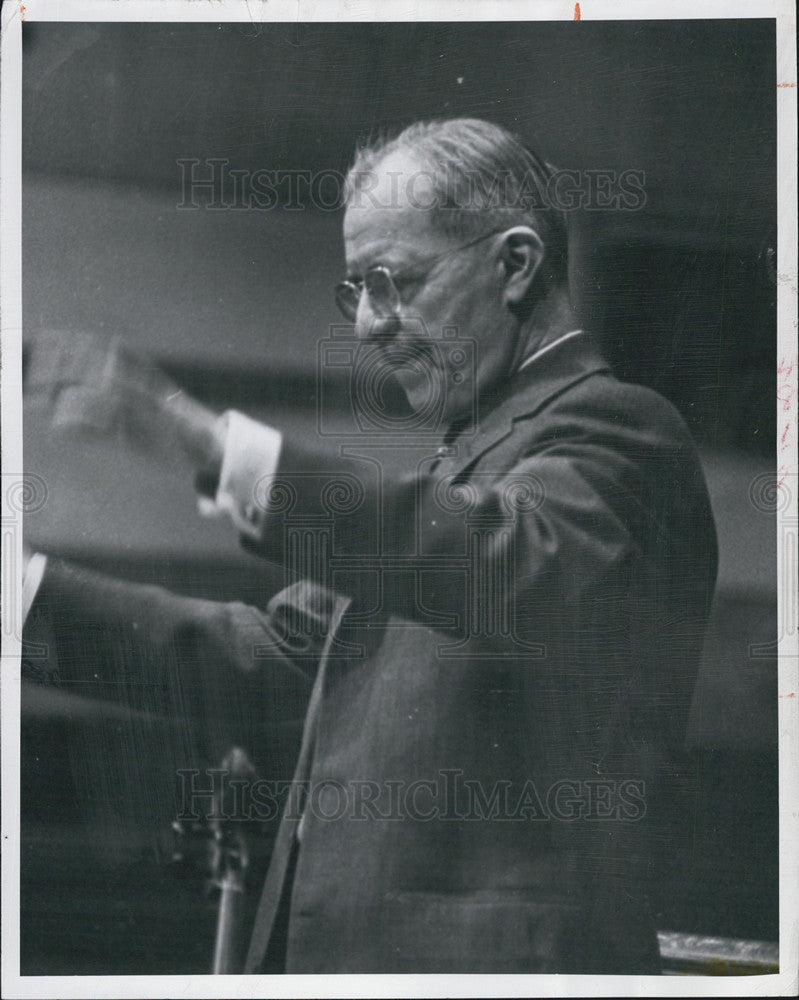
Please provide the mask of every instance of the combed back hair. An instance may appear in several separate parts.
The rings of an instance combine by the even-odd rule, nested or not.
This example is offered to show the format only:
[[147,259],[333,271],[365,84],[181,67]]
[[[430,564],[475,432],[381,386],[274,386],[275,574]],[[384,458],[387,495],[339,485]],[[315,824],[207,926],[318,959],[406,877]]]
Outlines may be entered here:
[[547,283],[564,282],[567,274],[567,231],[565,214],[551,203],[548,184],[555,171],[512,133],[498,125],[478,119],[461,118],[414,123],[395,136],[383,136],[359,147],[346,179],[343,202],[348,206],[361,194],[360,204],[371,204],[369,192],[375,185],[375,172],[386,158],[397,152],[411,153],[433,184],[433,192],[430,202],[431,221],[438,231],[458,239],[468,239],[489,231],[509,228],[515,225],[527,225],[537,233],[546,250],[541,270]]

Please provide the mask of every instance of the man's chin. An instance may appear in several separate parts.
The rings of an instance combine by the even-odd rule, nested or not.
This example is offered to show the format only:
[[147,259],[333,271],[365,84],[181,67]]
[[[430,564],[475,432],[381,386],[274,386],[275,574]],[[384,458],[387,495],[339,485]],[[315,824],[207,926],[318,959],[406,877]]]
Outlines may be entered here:
[[442,432],[464,412],[469,410],[468,401],[464,401],[463,392],[452,385],[447,386],[442,375],[439,371],[435,380],[429,378],[425,380],[398,377],[397,381],[403,392],[409,407],[420,419],[424,418],[424,425],[433,430],[434,426]]
[[416,412],[427,412],[433,410],[439,410],[446,401],[445,394],[446,388],[442,373],[437,369],[431,366],[422,371],[400,367],[395,370],[395,377],[405,396],[411,409]]

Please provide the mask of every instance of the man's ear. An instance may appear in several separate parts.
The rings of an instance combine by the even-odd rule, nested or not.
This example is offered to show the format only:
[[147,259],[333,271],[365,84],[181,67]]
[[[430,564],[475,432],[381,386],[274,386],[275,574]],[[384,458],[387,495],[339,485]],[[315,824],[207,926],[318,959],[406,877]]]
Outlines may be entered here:
[[503,240],[500,250],[500,257],[504,270],[504,298],[508,305],[517,306],[523,303],[528,294],[534,278],[544,258],[545,252],[544,245],[537,233],[529,226],[516,226],[503,233]]

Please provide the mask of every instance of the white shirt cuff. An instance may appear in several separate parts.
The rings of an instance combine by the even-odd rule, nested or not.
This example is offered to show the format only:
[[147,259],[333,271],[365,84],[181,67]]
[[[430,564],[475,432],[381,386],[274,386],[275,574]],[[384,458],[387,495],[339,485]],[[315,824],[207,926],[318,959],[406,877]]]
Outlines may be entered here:
[[215,499],[199,498],[200,513],[206,516],[224,512],[229,515],[235,527],[243,534],[256,539],[260,537],[262,524],[267,511],[264,500],[269,494],[270,481],[277,470],[282,442],[282,434],[272,427],[255,421],[235,410],[225,413],[227,428],[218,488]]
[[47,563],[47,556],[37,552],[32,554],[24,571],[22,586],[22,621],[24,625],[41,584]]

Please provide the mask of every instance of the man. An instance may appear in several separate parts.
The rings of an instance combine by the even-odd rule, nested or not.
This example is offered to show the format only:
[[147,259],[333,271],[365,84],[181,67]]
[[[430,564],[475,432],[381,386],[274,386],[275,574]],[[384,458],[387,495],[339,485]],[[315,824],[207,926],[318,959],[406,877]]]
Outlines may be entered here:
[[[706,489],[690,436],[674,409],[652,391],[617,382],[569,308],[565,225],[546,197],[550,170],[505,130],[484,121],[458,120],[412,126],[396,138],[360,152],[348,178],[344,232],[347,274],[336,299],[354,329],[352,362],[362,436],[331,460],[316,445],[234,413],[218,417],[118,349],[102,359],[103,379],[91,384],[91,363],[33,365],[32,384],[52,391],[70,381],[71,409],[121,428],[145,445],[170,435],[195,466],[205,500],[229,512],[246,546],[310,582],[278,600],[283,631],[267,613],[256,625],[273,639],[271,666],[248,674],[247,716],[265,727],[278,717],[294,647],[313,664],[290,694],[293,708],[310,691],[296,778],[307,792],[300,807],[284,814],[250,946],[246,971],[331,972],[657,972],[659,955],[644,882],[651,854],[645,818],[682,736],[715,579],[715,536]],[[244,650],[236,629],[253,639],[252,613],[191,606],[193,644]],[[415,414],[426,417],[403,434],[380,438],[370,388],[390,368]],[[180,600],[167,615],[155,590],[138,604],[137,624],[174,652],[174,633],[163,624],[187,617]],[[80,601],[102,600],[102,589],[83,576]],[[48,590],[57,605],[71,585],[63,578]]]

